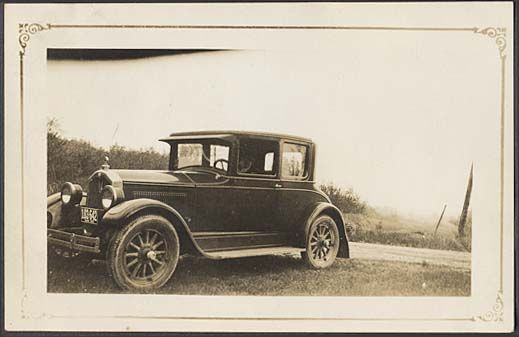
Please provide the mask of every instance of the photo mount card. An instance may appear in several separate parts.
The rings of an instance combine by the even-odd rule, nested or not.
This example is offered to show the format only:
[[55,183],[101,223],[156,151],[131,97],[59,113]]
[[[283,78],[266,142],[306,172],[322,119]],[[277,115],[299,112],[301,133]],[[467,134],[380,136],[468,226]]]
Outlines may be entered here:
[[4,14],[5,124],[4,255],[5,327],[6,331],[383,332],[506,332],[514,329],[514,209],[513,2],[477,3],[65,4],[6,4]]

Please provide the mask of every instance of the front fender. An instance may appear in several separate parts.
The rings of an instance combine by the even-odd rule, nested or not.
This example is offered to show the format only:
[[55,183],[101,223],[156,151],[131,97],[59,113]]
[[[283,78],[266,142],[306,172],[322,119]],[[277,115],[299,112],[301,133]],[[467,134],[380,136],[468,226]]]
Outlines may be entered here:
[[47,227],[52,228],[59,227],[62,222],[62,204],[60,196],[60,193],[56,193],[47,197]]
[[113,207],[106,211],[102,219],[102,222],[111,225],[120,225],[124,220],[129,218],[139,212],[143,210],[148,208],[152,208],[164,210],[169,212],[178,217],[181,222],[185,222],[180,213],[172,207],[164,203],[157,200],[144,198],[134,199],[122,202]]
[[54,205],[59,202],[61,202],[61,194],[62,193],[58,192],[47,197],[47,208],[48,208]]
[[122,226],[126,224],[130,218],[139,214],[140,213],[150,213],[159,214],[167,218],[173,224],[179,235],[185,239],[183,243],[190,246],[186,247],[190,252],[195,252],[201,254],[202,256],[209,257],[199,246],[194,239],[192,234],[186,221],[180,213],[174,208],[158,200],[143,198],[125,201],[109,209],[104,215],[102,219],[102,223],[107,225]]
[[298,244],[304,247],[306,244],[306,237],[312,223],[321,215],[328,215],[336,222],[340,235],[340,246],[338,254],[338,257],[349,258],[349,242],[346,229],[345,222],[342,216],[342,212],[337,207],[330,203],[324,202],[319,202],[309,207],[305,213],[303,221],[299,222],[305,225],[298,234]]
[[80,205],[73,205],[64,207],[61,199],[60,193],[56,193],[47,197],[47,227],[50,228],[68,227],[75,226],[79,225],[80,211]]

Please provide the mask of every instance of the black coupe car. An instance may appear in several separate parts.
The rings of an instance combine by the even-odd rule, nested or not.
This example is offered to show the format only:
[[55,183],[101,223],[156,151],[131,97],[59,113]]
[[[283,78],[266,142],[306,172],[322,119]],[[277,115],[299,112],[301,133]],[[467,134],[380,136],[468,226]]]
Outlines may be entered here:
[[174,273],[180,254],[200,255],[210,259],[234,258],[291,252],[300,252],[304,260],[311,268],[325,268],[331,265],[337,257],[349,257],[348,241],[341,213],[317,187],[314,178],[315,146],[310,139],[278,134],[226,131],[175,133],[161,140],[171,146],[169,167],[167,171],[110,169],[107,162],[89,178],[85,193],[82,187],[71,182],[65,183],[60,193],[49,196],[47,218],[49,252],[64,255],[91,254],[97,258],[106,259],[109,273],[117,284],[124,289],[147,290],[163,286]]

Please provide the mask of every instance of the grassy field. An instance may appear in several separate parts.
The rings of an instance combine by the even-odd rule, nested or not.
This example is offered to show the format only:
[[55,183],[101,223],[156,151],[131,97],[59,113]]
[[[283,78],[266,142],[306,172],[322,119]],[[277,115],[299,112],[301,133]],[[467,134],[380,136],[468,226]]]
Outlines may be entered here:
[[415,217],[404,216],[396,213],[392,214],[378,211],[368,211],[361,214],[344,214],[344,218],[350,228],[349,237],[352,242],[360,242],[377,243],[390,245],[423,248],[463,251],[467,250],[460,242],[457,238],[457,233],[458,229],[455,219],[443,219],[443,220],[435,236],[434,231],[437,219],[423,219]]
[[[289,296],[309,295],[330,296],[470,296],[470,272],[453,268],[426,264],[349,259],[338,259],[331,268],[323,270],[312,270],[307,268],[300,258],[289,256],[266,256],[249,258],[215,261],[190,257],[182,258],[173,277],[158,293],[166,294],[203,295],[242,295]],[[72,260],[50,261],[48,271],[48,291],[68,293],[114,293],[121,292],[113,284],[107,274],[105,265]]]

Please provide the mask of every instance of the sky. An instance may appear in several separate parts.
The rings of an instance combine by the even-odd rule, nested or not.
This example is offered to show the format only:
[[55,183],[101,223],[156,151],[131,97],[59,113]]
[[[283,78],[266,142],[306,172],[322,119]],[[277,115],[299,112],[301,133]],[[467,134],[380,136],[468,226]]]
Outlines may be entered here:
[[318,182],[331,182],[354,190],[372,206],[390,208],[404,213],[439,216],[444,204],[448,205],[446,215],[460,215],[471,162],[475,165],[475,190],[477,186],[477,165],[496,150],[498,139],[487,137],[486,128],[497,128],[498,77],[483,69],[474,70],[481,64],[481,58],[493,62],[499,58],[472,54],[461,49],[454,50],[410,34],[408,40],[355,41],[362,48],[311,48],[307,50],[276,49],[272,50],[237,50],[181,55],[172,55],[130,60],[100,61],[48,60],[47,73],[48,107],[49,118],[56,118],[65,137],[89,140],[94,144],[105,148],[117,144],[136,149],[152,147],[162,152],[168,148],[156,140],[173,132],[198,130],[229,129],[286,133],[312,138],[317,145],[316,173]]

